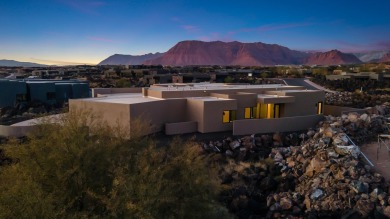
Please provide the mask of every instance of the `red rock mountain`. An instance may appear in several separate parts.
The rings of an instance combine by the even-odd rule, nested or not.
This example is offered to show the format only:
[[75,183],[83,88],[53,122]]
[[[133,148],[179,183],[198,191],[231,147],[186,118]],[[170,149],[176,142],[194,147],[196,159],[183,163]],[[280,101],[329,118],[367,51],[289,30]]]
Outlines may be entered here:
[[309,65],[332,65],[349,64],[353,64],[362,63],[357,57],[351,54],[349,54],[343,53],[337,50],[330,50],[332,51],[324,52],[314,53],[310,55],[307,59],[306,64]]
[[378,61],[381,62],[390,62],[390,52],[388,53],[387,53]]
[[307,53],[291,50],[289,48],[274,44],[267,44],[259,42],[253,43],[229,42],[213,41],[215,42],[192,41],[183,41],[178,43],[162,56],[161,57],[144,62],[144,64],[153,65],[161,64],[162,65],[183,66],[188,65],[230,65],[253,66],[263,65],[294,64],[302,64],[308,55]]

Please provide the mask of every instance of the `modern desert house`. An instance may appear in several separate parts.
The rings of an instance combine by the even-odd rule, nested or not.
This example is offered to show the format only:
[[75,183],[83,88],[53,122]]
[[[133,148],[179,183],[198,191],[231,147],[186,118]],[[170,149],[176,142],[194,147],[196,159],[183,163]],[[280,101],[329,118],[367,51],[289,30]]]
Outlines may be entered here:
[[304,130],[314,126],[323,118],[322,114],[324,99],[324,92],[319,90],[310,90],[297,86],[288,86],[277,84],[261,85],[207,83],[195,83],[183,84],[175,83],[173,84],[157,84],[148,88],[136,89],[125,90],[108,90],[102,89],[93,91],[95,98],[70,100],[70,110],[87,109],[100,113],[101,117],[110,125],[119,124],[127,129],[131,137],[132,128],[136,122],[143,122],[150,126],[149,130],[142,134],[148,134],[162,131],[169,135],[197,132],[204,133],[232,131],[234,135],[242,135],[260,133],[283,132]]

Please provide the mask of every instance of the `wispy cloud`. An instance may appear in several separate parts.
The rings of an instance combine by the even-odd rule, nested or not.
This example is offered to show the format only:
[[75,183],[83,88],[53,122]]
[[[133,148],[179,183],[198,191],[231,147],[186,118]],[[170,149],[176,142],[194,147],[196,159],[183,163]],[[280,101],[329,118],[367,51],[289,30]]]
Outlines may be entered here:
[[30,58],[32,62],[37,62],[45,64],[54,65],[94,65],[97,63],[91,63],[75,62],[64,61],[56,60],[51,60],[35,58]]
[[98,14],[98,11],[97,10],[102,7],[107,5],[107,3],[103,1],[82,0],[57,0],[60,2],[75,10],[76,10],[82,13],[89,14],[94,14],[94,15]]
[[87,37],[87,39],[94,41],[105,42],[111,43],[116,41],[110,39],[99,37],[89,36],[91,37]]
[[334,49],[336,48],[344,52],[353,52],[374,51],[390,51],[390,40],[381,40],[369,43],[353,43],[341,40],[330,40],[325,42],[322,44],[329,45],[328,48],[323,48],[326,50]]
[[182,25],[181,28],[190,33],[198,32],[200,29],[199,27],[192,25]]

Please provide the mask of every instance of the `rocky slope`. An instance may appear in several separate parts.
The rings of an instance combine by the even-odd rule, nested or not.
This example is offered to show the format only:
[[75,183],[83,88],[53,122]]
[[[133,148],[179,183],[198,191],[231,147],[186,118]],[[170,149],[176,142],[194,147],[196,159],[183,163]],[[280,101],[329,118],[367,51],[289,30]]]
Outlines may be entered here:
[[306,62],[306,64],[311,65],[332,65],[351,64],[355,64],[362,63],[357,57],[351,54],[349,54],[343,53],[337,50],[332,50],[330,51],[311,54],[308,58]]
[[136,56],[138,55],[132,56],[134,55],[129,55],[115,54],[107,58],[99,63],[98,65],[139,65],[148,60],[157,58],[163,55],[163,53],[148,53],[150,54],[140,55]]
[[145,62],[145,64],[156,64],[180,66],[191,65],[239,65],[246,66],[267,65],[290,64],[299,64],[303,62],[307,56],[307,53],[292,50],[282,46],[274,44],[267,44],[259,42],[253,43],[229,42],[213,41],[215,42],[192,41],[182,41],[177,44],[162,56],[156,59]]
[[353,53],[353,55],[354,55],[358,58],[363,62],[373,62],[382,58],[388,51],[371,51],[367,52]]
[[378,61],[381,62],[390,62],[390,52],[388,53],[387,53]]

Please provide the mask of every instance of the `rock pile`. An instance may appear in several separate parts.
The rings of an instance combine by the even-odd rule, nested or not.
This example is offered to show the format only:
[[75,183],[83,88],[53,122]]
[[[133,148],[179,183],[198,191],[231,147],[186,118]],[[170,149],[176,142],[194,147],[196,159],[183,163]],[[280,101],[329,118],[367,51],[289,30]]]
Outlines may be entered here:
[[9,106],[9,107],[0,108],[0,124],[2,124],[6,125],[21,121],[30,119],[35,118],[39,115],[46,114],[57,114],[62,112],[64,107],[60,106],[52,106],[36,101],[28,103],[19,103],[13,107]]
[[389,185],[380,174],[374,173],[370,166],[359,160],[360,150],[347,137],[344,132],[345,131],[356,136],[373,133],[383,129],[384,117],[375,115],[359,115],[351,113],[340,117],[329,117],[319,125],[318,132],[301,146],[272,149],[270,156],[281,170],[281,179],[293,179],[295,186],[293,190],[271,193],[267,198],[268,214],[274,216],[283,213],[289,215],[309,215],[313,214],[317,216],[340,216],[340,214],[354,214],[364,217],[379,215],[390,217],[388,210],[390,201],[389,190]]
[[390,95],[388,94],[373,94],[354,92],[338,92],[334,93],[326,93],[325,96],[325,103],[329,105],[345,106],[359,108],[371,107],[372,106],[380,105],[386,102],[390,102]]
[[230,210],[240,218],[266,217],[271,218],[306,218],[310,217],[347,218],[357,218],[364,217],[383,218],[390,217],[390,186],[381,175],[377,173],[361,159],[359,147],[355,146],[351,140],[357,143],[369,141],[370,136],[374,137],[385,130],[385,123],[389,121],[383,114],[390,113],[389,106],[384,105],[367,109],[367,113],[361,114],[351,113],[338,117],[328,116],[324,121],[320,122],[315,130],[309,130],[303,133],[280,133],[271,135],[247,136],[238,139],[228,138],[221,141],[212,141],[203,145],[206,151],[220,153],[221,165],[220,175],[224,188],[220,200],[226,204]]
[[[264,134],[257,136],[253,135],[249,136],[245,136],[241,138],[235,139],[228,137],[219,142],[219,140],[211,141],[208,143],[203,143],[203,148],[205,151],[219,153],[226,155],[226,157],[235,159],[237,161],[253,161],[260,160],[266,158],[274,147],[281,147],[285,145],[294,146],[300,145],[303,140],[304,140],[310,137],[304,133],[276,133],[274,134]],[[307,133],[313,135],[315,131],[312,130]]]

